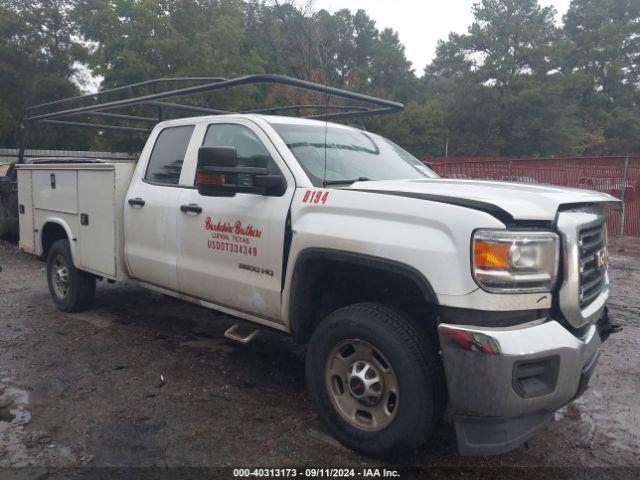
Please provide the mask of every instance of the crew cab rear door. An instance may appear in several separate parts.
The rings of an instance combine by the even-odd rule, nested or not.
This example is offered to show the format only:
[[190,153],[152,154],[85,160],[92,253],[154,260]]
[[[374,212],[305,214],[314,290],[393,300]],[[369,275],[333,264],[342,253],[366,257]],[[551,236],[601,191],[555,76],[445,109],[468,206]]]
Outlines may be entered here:
[[[180,185],[180,181],[184,160],[188,152],[195,126],[191,125],[167,126],[159,131],[156,138],[149,138],[153,145],[146,164],[138,165],[145,170],[135,174],[128,191],[124,207],[125,231],[125,254],[128,267],[132,278],[174,291],[178,291],[177,273],[178,243],[176,222],[180,195],[184,187]],[[144,151],[141,160],[146,156]]]
[[[225,307],[276,321],[280,318],[283,255],[287,217],[295,188],[293,177],[270,140],[261,128],[249,119],[221,119],[198,125],[194,137],[203,146],[228,146],[236,148],[239,166],[266,167],[271,174],[282,173],[288,186],[282,196],[238,193],[231,197],[212,197],[200,195],[196,188],[183,189],[179,199],[178,228],[179,242],[178,265],[178,284],[182,293]],[[197,160],[188,162],[190,185],[193,185]]]

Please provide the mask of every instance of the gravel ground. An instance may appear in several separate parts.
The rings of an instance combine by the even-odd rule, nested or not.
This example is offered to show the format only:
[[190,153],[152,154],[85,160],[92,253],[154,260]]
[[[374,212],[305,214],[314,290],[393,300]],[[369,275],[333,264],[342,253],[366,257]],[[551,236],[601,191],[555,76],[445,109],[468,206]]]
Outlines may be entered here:
[[[95,308],[80,314],[63,314],[53,307],[46,285],[44,265],[32,256],[20,253],[14,244],[0,242],[0,469],[29,466],[49,469],[84,466],[104,467],[179,466],[362,466],[381,465],[341,446],[326,433],[312,408],[304,386],[303,351],[283,335],[263,331],[253,343],[244,346],[226,341],[222,333],[233,322],[227,317],[150,293],[133,285],[109,285],[99,282]],[[506,466],[640,467],[640,259],[614,252],[610,262],[614,292],[610,307],[612,320],[625,328],[606,342],[589,391],[580,399],[562,410],[525,446],[499,457],[464,458],[457,455],[452,427],[446,423],[432,443],[420,451],[396,458],[394,466],[452,467],[451,475],[463,468],[482,467],[495,472]],[[629,471],[614,469],[612,475],[623,478]]]

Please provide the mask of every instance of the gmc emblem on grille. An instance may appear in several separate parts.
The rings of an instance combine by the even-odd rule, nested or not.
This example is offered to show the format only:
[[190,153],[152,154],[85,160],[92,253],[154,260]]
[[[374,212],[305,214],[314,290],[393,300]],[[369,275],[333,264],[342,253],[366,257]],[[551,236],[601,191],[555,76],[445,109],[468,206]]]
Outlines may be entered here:
[[607,269],[608,263],[608,257],[607,250],[608,249],[604,248],[597,252],[596,257],[596,264],[597,268],[599,271],[603,271]]

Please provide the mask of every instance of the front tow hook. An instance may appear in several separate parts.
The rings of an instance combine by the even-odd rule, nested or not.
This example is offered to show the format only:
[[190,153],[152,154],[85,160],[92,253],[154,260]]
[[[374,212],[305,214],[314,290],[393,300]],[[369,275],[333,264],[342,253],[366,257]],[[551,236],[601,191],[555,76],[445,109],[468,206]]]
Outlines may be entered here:
[[605,308],[604,314],[598,321],[596,325],[598,333],[602,342],[606,341],[611,334],[622,332],[623,328],[621,325],[613,324],[610,321],[608,314],[608,308]]

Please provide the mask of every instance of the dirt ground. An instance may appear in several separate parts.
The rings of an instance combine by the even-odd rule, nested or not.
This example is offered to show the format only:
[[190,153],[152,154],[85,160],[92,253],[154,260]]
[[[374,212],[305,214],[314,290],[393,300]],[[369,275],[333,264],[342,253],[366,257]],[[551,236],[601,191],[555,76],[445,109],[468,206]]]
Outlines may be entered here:
[[[83,466],[119,467],[144,466],[344,466],[383,465],[344,448],[326,433],[312,408],[304,384],[303,351],[282,334],[262,332],[254,342],[244,346],[224,340],[223,332],[233,322],[227,317],[150,293],[133,285],[99,285],[94,309],[80,314],[64,314],[54,309],[46,286],[45,265],[30,255],[20,253],[14,244],[0,241],[0,479],[4,468],[31,466],[49,469]],[[624,252],[612,249],[611,274],[614,290],[610,307],[612,320],[625,328],[606,342],[590,388],[582,398],[557,413],[554,420],[525,446],[500,457],[461,458],[456,452],[452,427],[447,424],[429,446],[394,459],[395,466],[453,467],[452,475],[466,467],[482,467],[494,472],[506,466],[640,467],[640,258],[627,255],[628,245]],[[612,476],[623,478],[629,471],[613,469]]]

